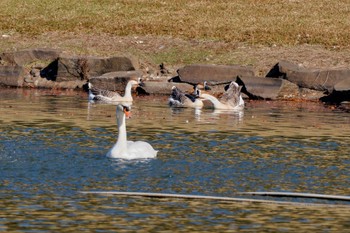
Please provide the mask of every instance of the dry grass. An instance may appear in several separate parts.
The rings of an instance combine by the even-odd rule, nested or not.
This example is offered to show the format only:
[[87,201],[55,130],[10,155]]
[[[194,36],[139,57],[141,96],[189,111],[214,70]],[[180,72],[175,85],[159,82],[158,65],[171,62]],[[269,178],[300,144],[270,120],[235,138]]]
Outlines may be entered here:
[[33,36],[50,31],[55,31],[87,33],[108,33],[119,36],[132,35],[144,35],[180,37],[184,39],[193,39],[216,40],[230,42],[243,42],[251,44],[277,45],[314,44],[320,44],[328,46],[347,46],[350,38],[349,30],[350,26],[350,5],[348,0],[286,0],[282,1],[264,0],[239,0],[233,1],[211,0],[198,0],[194,1],[178,0],[126,0],[122,1],[106,0],[102,1],[96,0],[81,1],[77,0],[62,0],[58,1],[46,0],[30,0],[26,1],[2,0],[0,4],[0,15],[1,19],[0,26],[2,32],[16,32],[29,36]]
[[[57,36],[57,44],[62,44],[62,40],[69,35],[75,35],[83,40],[90,36],[97,38],[102,35],[110,40],[120,37],[162,38],[162,42],[166,43],[166,38],[189,42],[190,47],[185,48],[180,45],[167,47],[161,51],[144,46],[141,55],[150,57],[155,62],[165,61],[170,64],[184,64],[213,59],[216,63],[231,63],[238,60],[224,53],[232,50],[243,45],[249,47],[271,47],[309,45],[319,45],[329,49],[348,49],[350,38],[350,5],[348,0],[285,0],[281,1],[273,0],[238,0],[234,1],[212,0],[196,0],[192,1],[180,0],[88,0],[84,1],[74,0],[29,0],[25,1],[11,0],[1,0],[0,5],[0,33],[12,36],[27,43],[24,47],[40,45],[36,40],[40,40],[52,46],[54,41],[47,42],[47,38],[53,35]],[[99,50],[95,53],[104,53],[104,44],[105,40],[96,41],[89,50]],[[12,47],[19,48],[21,44],[15,45],[13,41],[5,41],[0,39],[0,49],[4,50]],[[76,44],[62,46],[67,50],[71,49],[75,52],[86,52],[83,45]],[[140,53],[140,46],[136,45],[132,48],[127,48],[126,51],[132,53]],[[255,58],[246,58],[244,64],[254,64]],[[149,46],[161,46],[150,43]]]

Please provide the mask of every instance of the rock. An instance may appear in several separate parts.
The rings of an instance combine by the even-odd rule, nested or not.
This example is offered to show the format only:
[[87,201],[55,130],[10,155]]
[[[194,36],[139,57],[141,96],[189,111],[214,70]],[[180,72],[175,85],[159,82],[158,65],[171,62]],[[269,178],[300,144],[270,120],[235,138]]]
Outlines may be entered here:
[[343,80],[334,85],[334,89],[333,92],[328,95],[321,98],[319,99],[323,102],[330,103],[339,104],[345,101],[350,101],[350,80],[348,79],[344,79],[346,80]]
[[318,100],[326,95],[325,94],[323,91],[319,91],[306,88],[299,88],[299,96],[295,99],[312,100]]
[[[344,80],[350,80],[350,69],[332,69],[328,70],[312,69],[314,70],[304,68],[286,61],[281,61],[272,68],[266,76],[266,77],[277,78],[281,77],[289,81],[298,85],[299,87],[312,89],[314,90],[332,92],[336,84],[340,83],[338,87],[344,89],[345,83],[350,81],[345,81]],[[344,82],[344,85],[340,84]]]
[[30,75],[32,75],[34,77],[41,77],[40,74],[40,69],[36,68],[34,68],[30,70]]
[[93,57],[61,56],[46,67],[42,71],[40,76],[45,77],[49,80],[60,82],[64,81],[87,80],[92,77],[96,77],[106,73],[118,71],[133,71],[137,65],[133,60],[126,57],[113,57],[107,58]]
[[334,91],[349,91],[350,89],[350,78],[346,78],[348,79],[345,79],[339,82],[334,85]]
[[0,84],[2,85],[16,87],[21,87],[23,84],[24,77],[25,75],[25,71],[24,67],[20,66],[0,66]]
[[138,89],[138,93],[141,94],[145,94],[164,95],[170,95],[172,91],[172,87],[175,86],[176,86],[181,90],[187,93],[192,93],[193,91],[193,85],[192,85],[185,83],[164,82],[146,81],[145,81],[143,87],[139,87]]
[[54,82],[56,81],[47,80],[46,78],[36,77],[31,77],[31,80],[28,76],[23,84],[23,87],[37,88],[41,88],[60,89],[82,89],[83,87],[86,83],[86,81],[80,81],[78,80],[74,81]]
[[140,71],[118,71],[116,72],[112,72],[104,74],[100,76],[91,78],[89,81],[94,87],[101,89],[113,91],[117,91],[121,92],[125,90],[125,87],[127,83],[130,79],[137,79],[142,77],[142,72]]
[[6,52],[1,54],[0,57],[1,62],[5,65],[19,66],[23,66],[27,64],[31,63],[37,60],[52,60],[57,59],[61,52],[57,50],[51,49],[25,49],[27,50],[22,50],[14,52]]
[[272,79],[260,77],[250,76],[246,76],[242,77],[237,77],[235,81],[240,85],[243,86],[242,91],[242,93],[246,94],[250,99],[276,99],[283,94],[280,93],[283,81],[281,80],[283,79]]
[[243,66],[235,65],[208,65],[196,64],[194,65],[189,65],[182,68],[178,69],[177,74],[178,72],[178,79],[182,82],[193,84],[203,83],[205,81],[213,83],[229,82],[233,80],[238,76],[244,77],[247,76],[254,76],[254,71],[252,67]]

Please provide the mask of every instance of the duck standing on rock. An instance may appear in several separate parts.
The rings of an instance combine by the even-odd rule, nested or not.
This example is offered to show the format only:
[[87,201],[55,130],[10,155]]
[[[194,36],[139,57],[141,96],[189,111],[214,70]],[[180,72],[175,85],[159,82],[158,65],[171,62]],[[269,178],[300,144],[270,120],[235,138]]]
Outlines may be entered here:
[[183,92],[178,88],[175,86],[172,87],[172,92],[169,99],[169,106],[174,107],[186,107],[195,108],[199,109],[203,107],[203,103],[201,99],[199,98],[200,92],[200,90],[196,87],[198,86],[194,86],[194,90],[193,94],[188,94]]
[[244,107],[244,101],[242,97],[241,92],[242,86],[240,86],[234,81],[232,81],[229,85],[228,87],[219,99],[215,97],[212,95],[205,93],[200,93],[199,97],[207,100],[211,101],[214,106],[215,109],[228,110],[242,110]]
[[134,85],[138,85],[142,86],[142,81],[139,77],[138,81],[134,80],[129,80],[125,88],[124,96],[120,96],[122,95],[115,91],[113,91],[105,90],[93,87],[93,86],[90,82],[88,83],[89,93],[89,101],[94,101],[94,100],[98,101],[107,102],[132,102],[133,100],[131,90]]

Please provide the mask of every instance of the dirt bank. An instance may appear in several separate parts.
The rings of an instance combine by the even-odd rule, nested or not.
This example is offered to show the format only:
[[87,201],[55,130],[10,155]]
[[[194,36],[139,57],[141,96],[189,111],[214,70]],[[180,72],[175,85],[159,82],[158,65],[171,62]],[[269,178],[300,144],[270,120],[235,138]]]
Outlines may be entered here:
[[157,69],[160,63],[164,62],[169,69],[174,72],[178,68],[188,64],[204,63],[207,64],[228,64],[251,65],[255,68],[256,75],[260,76],[264,76],[268,70],[280,60],[287,60],[304,66],[310,68],[349,68],[350,64],[349,49],[340,49],[336,47],[328,48],[313,45],[281,46],[249,46],[241,43],[237,44],[213,41],[184,40],[172,37],[132,36],[127,36],[123,37],[104,34],[86,34],[49,32],[33,38],[24,37],[18,34],[14,34],[0,37],[0,51],[11,51],[30,48],[50,48],[59,49],[68,54],[108,56],[117,55],[128,55],[135,56],[143,65],[153,69]]

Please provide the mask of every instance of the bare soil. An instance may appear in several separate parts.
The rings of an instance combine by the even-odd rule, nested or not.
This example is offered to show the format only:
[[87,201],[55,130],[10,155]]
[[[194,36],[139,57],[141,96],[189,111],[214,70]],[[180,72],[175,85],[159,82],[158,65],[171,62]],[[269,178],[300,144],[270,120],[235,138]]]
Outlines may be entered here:
[[[164,62],[167,68],[173,73],[179,68],[185,65],[197,63],[216,64],[229,64],[250,65],[254,67],[257,76],[264,76],[278,61],[287,60],[308,68],[324,69],[343,68],[350,68],[350,48],[326,48],[322,46],[314,45],[278,46],[274,45],[270,46],[226,43],[227,42],[213,41],[183,40],[178,38],[168,37],[138,36],[114,36],[107,34],[90,34],[64,33],[49,32],[33,38],[27,38],[16,34],[5,37],[0,37],[0,49],[3,51],[13,51],[32,48],[49,48],[62,50],[65,53],[73,55],[81,55],[102,56],[129,55],[138,59],[144,67],[157,70],[159,63]],[[181,57],[188,53],[194,53],[201,54],[203,51],[203,56],[197,56],[189,60],[182,60]],[[179,54],[170,54],[170,51],[177,51]],[[165,59],[159,60],[160,57]]]

